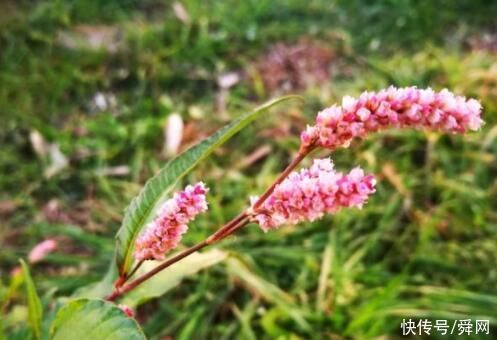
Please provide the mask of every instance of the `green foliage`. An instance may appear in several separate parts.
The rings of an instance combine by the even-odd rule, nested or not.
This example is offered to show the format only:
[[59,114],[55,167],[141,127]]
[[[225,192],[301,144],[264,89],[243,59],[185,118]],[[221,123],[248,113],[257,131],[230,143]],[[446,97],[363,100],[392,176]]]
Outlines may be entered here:
[[[490,17],[484,14],[488,11],[495,13],[497,5],[493,0],[462,0],[458,1],[444,0],[431,1],[427,0],[382,0],[370,3],[360,0],[337,0],[338,8],[344,15],[340,18],[345,19],[355,16],[361,20],[351,20],[343,23],[353,32],[354,43],[361,51],[367,48],[376,49],[384,49],[392,51],[399,45],[405,46],[410,50],[417,50],[417,46],[426,42],[437,43],[446,40],[448,32],[457,29],[475,31],[481,26],[490,25]],[[436,16],[438,20],[432,20]],[[369,27],[365,31],[364,27]]]
[[26,294],[28,306],[28,313],[29,323],[34,339],[38,340],[41,339],[42,333],[42,317],[43,317],[41,301],[38,295],[27,265],[23,260],[20,260],[21,265],[26,288]]
[[63,306],[58,312],[51,326],[51,335],[53,340],[60,340],[72,338],[79,339],[107,339],[111,340],[130,339],[137,339],[144,340],[146,338],[136,321],[133,318],[129,317],[114,304],[101,300],[79,299],[70,302]]

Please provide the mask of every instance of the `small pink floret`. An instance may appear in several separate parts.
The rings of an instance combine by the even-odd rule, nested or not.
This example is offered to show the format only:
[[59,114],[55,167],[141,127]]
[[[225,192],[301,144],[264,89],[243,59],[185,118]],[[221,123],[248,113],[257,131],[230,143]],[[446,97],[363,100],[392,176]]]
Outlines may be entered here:
[[118,307],[120,309],[129,317],[134,317],[134,311],[129,307],[123,304],[119,304]]
[[[330,159],[316,159],[310,168],[291,173],[285,180],[275,187],[273,192],[264,203],[262,207],[256,211],[254,217],[264,231],[276,228],[284,224],[296,224],[303,221],[312,221],[322,217],[326,213],[334,213],[342,208],[355,207],[361,208],[371,194],[375,192],[375,180],[373,176],[364,174],[362,169],[356,168],[347,174],[336,172]],[[257,200],[252,197],[252,204]]]
[[167,252],[177,247],[183,235],[188,229],[187,224],[193,220],[198,214],[207,210],[207,204],[205,195],[208,191],[204,183],[200,182],[193,185],[189,185],[181,192],[175,193],[173,197],[165,202],[159,210],[155,218],[146,226],[144,232],[136,239],[134,256],[137,261],[148,260],[162,260]]
[[50,253],[54,251],[57,247],[57,242],[53,239],[48,239],[41,242],[35,246],[33,247],[28,256],[28,261],[31,263],[35,263],[39,262],[44,258]]
[[301,141],[303,148],[312,144],[331,149],[335,149],[339,147],[347,147],[354,138],[363,138],[369,133],[392,127],[401,128],[410,127],[419,129],[424,128],[451,133],[463,133],[469,130],[478,130],[483,124],[481,117],[482,107],[477,100],[455,95],[446,89],[436,93],[431,88],[423,89],[417,89],[416,87],[396,88],[392,86],[378,92],[364,92],[357,99],[349,96],[344,97],[340,106],[334,105],[318,113],[315,126],[309,126],[301,135]]

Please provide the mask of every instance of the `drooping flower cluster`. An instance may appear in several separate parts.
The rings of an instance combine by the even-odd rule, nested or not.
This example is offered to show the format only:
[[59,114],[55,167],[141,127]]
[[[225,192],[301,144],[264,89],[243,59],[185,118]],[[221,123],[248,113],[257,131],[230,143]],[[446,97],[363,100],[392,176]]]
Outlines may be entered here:
[[175,248],[179,243],[183,234],[188,230],[187,224],[194,219],[196,215],[207,210],[207,204],[205,195],[208,191],[204,183],[200,182],[193,185],[189,185],[181,192],[174,194],[173,198],[166,201],[158,211],[157,215],[146,227],[145,231],[136,239],[134,256],[137,261],[153,259],[160,260],[164,259],[165,253]]
[[418,89],[414,87],[398,88],[391,87],[377,92],[364,92],[357,99],[349,96],[344,97],[340,106],[335,105],[318,113],[316,120],[316,125],[308,127],[301,135],[302,146],[316,145],[330,149],[335,149],[339,147],[348,147],[353,138],[363,137],[368,133],[391,127],[400,127],[427,128],[440,131],[454,133],[462,133],[468,130],[476,130],[480,128],[483,122],[481,118],[481,105],[477,100],[455,95],[446,89],[436,92],[431,89]]
[[[326,213],[334,213],[344,207],[357,207],[361,208],[371,194],[375,192],[375,180],[373,176],[364,174],[362,169],[356,168],[346,174],[336,172],[331,159],[315,159],[310,169],[303,169],[299,172],[293,172],[282,182],[278,185],[262,206],[254,212],[254,217],[264,231],[270,230],[284,224],[295,224],[307,220],[312,221],[321,217]],[[255,203],[256,198],[251,198]]]

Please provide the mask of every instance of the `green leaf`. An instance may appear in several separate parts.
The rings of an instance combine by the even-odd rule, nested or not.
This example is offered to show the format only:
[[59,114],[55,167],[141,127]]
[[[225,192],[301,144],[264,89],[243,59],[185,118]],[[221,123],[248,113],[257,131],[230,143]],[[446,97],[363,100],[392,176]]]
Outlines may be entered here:
[[268,102],[257,108],[254,111],[244,114],[203,141],[183,153],[169,162],[160,170],[158,174],[149,180],[137,197],[135,197],[125,211],[123,222],[116,236],[116,260],[117,266],[121,275],[128,273],[132,264],[132,255],[134,247],[134,243],[143,226],[151,219],[156,209],[169,195],[177,182],[190,172],[193,168],[208,156],[217,148],[259,116],[273,106],[284,101],[292,99],[302,99],[298,96],[286,96]]
[[[152,298],[158,297],[162,295],[179,284],[185,277],[190,276],[201,270],[214,265],[224,260],[228,255],[224,252],[218,249],[214,249],[207,252],[201,253],[194,253],[175,264],[171,267],[164,270],[143,283],[139,286],[124,296],[122,302],[131,307],[135,307],[144,302]],[[160,262],[152,261],[146,261],[142,266],[139,274],[147,272],[156,266]]]
[[95,299],[76,299],[63,306],[58,312],[51,326],[51,335],[53,340],[80,339],[104,339],[109,340],[128,339],[126,340],[138,339],[142,340],[146,338],[135,319],[129,317],[114,304],[103,300]]
[[22,259],[20,261],[22,268],[26,289],[27,298],[28,306],[28,314],[29,324],[35,339],[41,339],[42,319],[42,307],[41,302],[30,274],[29,269],[26,263]]
[[0,340],[6,340],[7,338],[4,331],[4,320],[0,318]]
[[305,317],[296,306],[293,298],[277,286],[269,282],[255,273],[244,262],[234,257],[232,257],[227,260],[227,270],[229,274],[237,278],[252,291],[256,292],[264,299],[280,307],[282,311],[292,318],[297,325],[304,330],[310,330],[311,328]]
[[100,281],[80,288],[76,290],[72,296],[74,298],[102,298],[109,294],[112,291],[114,282],[117,277],[117,269],[113,260],[110,264],[106,274]]

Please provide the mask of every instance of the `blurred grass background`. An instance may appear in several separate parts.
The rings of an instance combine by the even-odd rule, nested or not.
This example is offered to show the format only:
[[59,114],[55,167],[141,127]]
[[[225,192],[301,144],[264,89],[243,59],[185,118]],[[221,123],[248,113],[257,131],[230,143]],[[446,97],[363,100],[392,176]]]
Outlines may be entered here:
[[210,187],[210,213],[194,222],[183,242],[186,246],[198,242],[247,205],[249,195],[262,192],[298,149],[298,133],[313,120],[317,111],[349,95],[393,85],[444,88],[482,100],[486,124],[482,131],[460,137],[410,131],[387,131],[332,155],[338,169],[347,170],[359,164],[379,178],[378,191],[363,210],[348,210],[314,223],[284,228],[264,235],[255,225],[219,246],[230,258],[185,280],[162,297],[140,306],[136,316],[151,339],[231,339],[366,338],[399,336],[401,318],[488,319],[497,323],[497,191],[496,172],[497,26],[497,2],[481,0],[282,1],[244,1],[88,0],[21,1],[5,0],[0,3],[0,295],[3,331],[8,339],[28,338],[24,290],[13,282],[10,272],[35,244],[46,238],[56,238],[59,249],[31,269],[47,311],[53,310],[54,297],[71,295],[77,288],[99,280],[104,275],[113,252],[113,239],[125,207],[144,182],[172,157],[164,152],[164,131],[168,116],[178,112],[185,124],[181,150],[203,138],[233,118],[274,96],[293,92],[306,97],[305,105],[285,105],[241,133],[192,173],[189,180],[204,180]]

